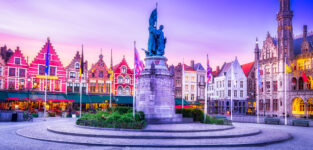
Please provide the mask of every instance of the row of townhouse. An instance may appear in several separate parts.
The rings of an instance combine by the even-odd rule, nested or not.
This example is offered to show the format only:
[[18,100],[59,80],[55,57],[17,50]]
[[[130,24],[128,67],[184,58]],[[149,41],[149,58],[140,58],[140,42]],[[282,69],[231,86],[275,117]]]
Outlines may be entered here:
[[[112,51],[111,54],[111,66],[108,68],[103,59],[103,55],[99,54],[99,60],[88,69],[88,61],[84,61],[84,73],[80,81],[79,73],[81,56],[78,50],[68,66],[64,67],[49,38],[48,37],[47,41],[38,53],[32,62],[28,63],[28,56],[26,59],[18,46],[14,51],[13,51],[5,46],[1,47],[0,64],[0,89],[5,90],[9,90],[24,91],[29,90],[39,92],[44,92],[47,82],[47,92],[62,93],[75,93],[80,91],[80,85],[82,85],[82,92],[92,94],[108,95],[111,91],[113,95],[124,96],[131,96],[133,92],[133,70],[128,65],[124,57],[121,62],[114,66],[112,63]],[[46,83],[45,69],[46,57],[49,57],[50,68]],[[46,56],[47,48],[49,48],[49,56]]]

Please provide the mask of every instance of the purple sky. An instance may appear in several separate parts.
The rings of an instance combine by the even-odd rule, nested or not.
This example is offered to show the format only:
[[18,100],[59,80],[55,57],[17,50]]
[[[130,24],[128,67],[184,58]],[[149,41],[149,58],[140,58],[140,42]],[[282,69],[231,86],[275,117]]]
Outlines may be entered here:
[[[110,49],[113,49],[114,64],[119,63],[124,54],[130,66],[133,66],[133,41],[136,40],[138,49],[147,48],[148,32],[148,21],[150,13],[155,7],[155,3],[158,2],[158,24],[164,24],[164,32],[168,40],[165,52],[165,56],[169,59],[167,63],[175,65],[184,58],[185,62],[189,64],[190,60],[194,59],[198,62],[205,64],[206,54],[209,55],[211,66],[222,65],[223,62],[231,61],[237,56],[241,64],[253,61],[254,56],[253,52],[256,37],[263,41],[268,30],[275,37],[277,24],[276,19],[276,14],[278,10],[278,0],[180,0],[138,0],[134,1],[116,0],[90,0],[86,1],[80,0],[58,0],[50,1],[46,0],[38,1],[32,0],[26,1],[8,0],[0,1],[1,8],[0,11],[0,46],[5,44],[14,50],[16,46],[20,46],[22,52],[32,60],[43,46],[46,39],[49,36],[64,65],[68,65],[77,50],[80,50],[82,44],[84,44],[85,50],[85,57],[89,62],[89,66],[97,61],[102,47],[105,61],[109,66],[110,58]],[[307,24],[310,32],[313,27],[313,0],[292,0],[292,8],[294,12],[293,22],[295,35],[302,34],[302,25]],[[144,58],[144,53],[140,50],[141,58]]]

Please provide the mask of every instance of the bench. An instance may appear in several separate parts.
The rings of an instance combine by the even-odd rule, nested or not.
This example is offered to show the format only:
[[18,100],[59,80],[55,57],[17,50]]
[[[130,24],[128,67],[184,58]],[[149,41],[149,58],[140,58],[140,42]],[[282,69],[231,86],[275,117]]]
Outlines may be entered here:
[[296,120],[292,120],[292,125],[295,126],[304,126],[309,127],[309,121],[308,120],[298,119]]
[[268,117],[264,119],[264,123],[267,124],[275,124],[279,125],[280,124],[280,120],[281,119],[277,118]]

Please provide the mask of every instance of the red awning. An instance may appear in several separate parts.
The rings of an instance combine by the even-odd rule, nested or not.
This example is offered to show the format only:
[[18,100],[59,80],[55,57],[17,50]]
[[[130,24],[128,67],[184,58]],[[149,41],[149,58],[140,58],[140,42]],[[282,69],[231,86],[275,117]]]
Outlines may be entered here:
[[[177,109],[181,109],[182,107],[182,105],[175,105],[176,110]],[[184,105],[183,109],[184,108],[194,108],[190,105]]]

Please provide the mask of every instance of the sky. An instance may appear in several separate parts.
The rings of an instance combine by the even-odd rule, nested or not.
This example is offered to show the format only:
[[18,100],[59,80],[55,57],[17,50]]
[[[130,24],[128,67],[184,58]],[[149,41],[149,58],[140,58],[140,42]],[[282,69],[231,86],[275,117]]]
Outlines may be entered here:
[[[6,45],[14,51],[18,45],[24,54],[31,62],[43,46],[47,39],[49,37],[64,66],[68,65],[75,55],[77,50],[81,51],[81,45],[84,44],[84,57],[88,60],[89,66],[97,61],[102,50],[106,64],[110,66],[110,50],[113,50],[113,63],[118,64],[124,56],[132,67],[133,59],[134,40],[143,60],[145,53],[139,49],[147,49],[148,37],[148,22],[150,14],[158,2],[158,25],[164,25],[164,33],[167,38],[167,42],[164,55],[168,58],[168,65],[175,65],[183,61],[189,65],[192,59],[205,65],[207,53],[212,67],[234,60],[236,56],[241,64],[248,63],[254,60],[254,50],[256,36],[260,41],[260,46],[268,31],[274,37],[277,33],[277,27],[276,14],[278,10],[278,0],[128,0],[50,0],[0,0],[0,46]],[[291,8],[294,12],[293,23],[294,36],[302,33],[303,25],[308,25],[308,30],[313,31],[313,0],[291,0]]]

